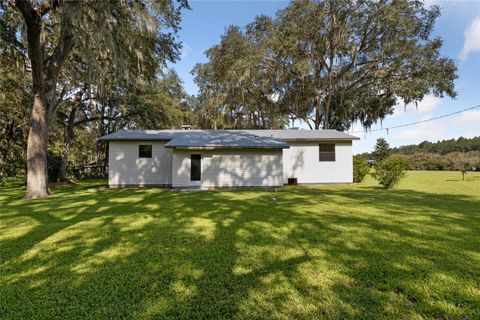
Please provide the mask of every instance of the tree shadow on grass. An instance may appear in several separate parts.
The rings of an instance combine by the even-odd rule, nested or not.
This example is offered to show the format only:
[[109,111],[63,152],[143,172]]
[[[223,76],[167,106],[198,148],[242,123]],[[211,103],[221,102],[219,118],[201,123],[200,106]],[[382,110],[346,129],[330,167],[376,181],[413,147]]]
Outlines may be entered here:
[[[19,218],[39,224],[26,234],[0,241],[2,256],[0,267],[0,313],[3,317],[70,318],[311,318],[398,317],[402,315],[438,317],[473,316],[476,302],[469,293],[475,285],[478,260],[472,253],[478,252],[479,233],[478,199],[464,196],[436,195],[408,190],[397,190],[391,193],[370,189],[338,189],[294,188],[279,192],[195,192],[187,193],[134,189],[96,191],[86,186],[67,190],[59,189],[54,197],[38,202],[9,202],[5,219],[10,219],[12,229]],[[452,288],[461,290],[452,294]]]
[[[345,303],[357,306],[359,314],[381,315],[390,314],[396,317],[415,317],[419,315],[437,318],[451,317],[456,318],[475,318],[480,316],[480,291],[478,290],[479,278],[475,276],[480,271],[478,258],[480,235],[480,198],[445,194],[432,194],[410,190],[395,190],[391,192],[383,190],[372,192],[370,187],[357,189],[337,190],[330,194],[341,197],[334,202],[346,206],[352,202],[356,203],[359,209],[354,211],[355,215],[332,216],[322,220],[328,225],[342,226],[346,230],[361,226],[368,226],[369,231],[360,237],[345,237],[344,241],[334,243],[326,248],[330,260],[340,265],[351,266],[345,273],[347,280],[334,286],[336,295]],[[324,192],[313,189],[312,193]],[[356,213],[364,212],[364,216]],[[365,299],[370,300],[367,305]]]

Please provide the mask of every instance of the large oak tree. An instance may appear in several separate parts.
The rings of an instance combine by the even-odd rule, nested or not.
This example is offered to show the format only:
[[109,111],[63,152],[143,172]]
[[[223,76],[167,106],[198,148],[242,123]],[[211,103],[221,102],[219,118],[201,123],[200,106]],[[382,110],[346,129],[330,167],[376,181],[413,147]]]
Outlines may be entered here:
[[427,94],[455,96],[453,81],[457,78],[456,67],[453,61],[440,55],[442,40],[432,36],[435,21],[441,13],[438,6],[425,7],[422,0],[361,0],[357,1],[341,0],[297,0],[277,14],[275,35],[277,39],[272,66],[280,73],[283,86],[282,98],[307,120],[312,122],[315,129],[322,128],[348,129],[353,121],[359,120],[366,128],[391,113],[395,104],[401,100],[407,103],[422,100]]
[[[92,76],[99,77],[107,77],[105,65],[116,67],[109,71],[127,75],[133,62],[139,69],[155,61],[166,59],[174,60],[177,56],[180,46],[175,37],[179,25],[181,9],[189,7],[186,0],[102,1],[85,0],[81,1],[43,0],[9,0],[10,6],[3,8],[0,18],[5,26],[14,20],[5,21],[12,15],[7,11],[14,8],[21,14],[24,32],[14,32],[15,37],[12,41],[26,44],[32,77],[32,86],[33,104],[31,112],[31,123],[27,144],[27,185],[26,198],[36,198],[48,195],[47,161],[47,149],[49,130],[56,113],[55,98],[57,94],[57,85],[62,68],[75,48]],[[105,62],[114,60],[115,64]]]
[[274,110],[282,115],[285,111],[291,118],[304,120],[313,128],[348,129],[354,121],[359,121],[367,128],[392,113],[395,105],[400,102],[408,103],[421,101],[428,94],[455,97],[454,82],[457,76],[454,61],[440,55],[442,40],[431,35],[440,10],[437,6],[426,7],[421,0],[295,0],[273,18],[262,16],[257,18],[244,29],[232,27],[227,30],[220,43],[207,51],[208,62],[196,67],[195,72],[201,88],[200,99],[219,104],[216,110],[227,101],[234,101],[238,109],[245,106],[234,100],[227,100],[222,97],[236,97],[232,93],[239,92],[241,98],[248,97],[248,106],[260,106],[264,100],[251,92],[269,93],[265,97],[274,97]]

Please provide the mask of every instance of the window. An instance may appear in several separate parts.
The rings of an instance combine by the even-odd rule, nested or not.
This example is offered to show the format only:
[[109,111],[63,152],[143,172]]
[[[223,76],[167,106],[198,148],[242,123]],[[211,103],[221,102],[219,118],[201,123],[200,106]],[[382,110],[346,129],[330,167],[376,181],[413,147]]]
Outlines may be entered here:
[[319,161],[322,162],[334,162],[335,160],[335,144],[319,144]]
[[139,158],[151,158],[152,156],[152,145],[139,145]]

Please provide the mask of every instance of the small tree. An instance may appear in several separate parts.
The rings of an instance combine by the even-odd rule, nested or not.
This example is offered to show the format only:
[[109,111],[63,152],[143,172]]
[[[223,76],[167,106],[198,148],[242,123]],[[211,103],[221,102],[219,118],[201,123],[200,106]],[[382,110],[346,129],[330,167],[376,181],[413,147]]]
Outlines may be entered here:
[[393,156],[381,161],[376,167],[376,171],[371,175],[386,189],[394,188],[393,187],[398,184],[401,178],[405,176],[408,165],[408,161],[406,158],[399,156]]
[[371,155],[371,159],[376,163],[374,164],[378,164],[390,156],[391,152],[390,146],[389,145],[387,141],[383,138],[378,138],[376,142],[376,144],[374,150]]
[[465,175],[467,174],[467,169],[469,165],[467,161],[463,160],[464,161],[460,161],[459,166],[459,168],[462,174],[462,181],[466,180],[465,179]]
[[357,183],[361,182],[368,173],[369,172],[369,168],[366,161],[365,160],[361,155],[355,155],[353,158],[353,182]]

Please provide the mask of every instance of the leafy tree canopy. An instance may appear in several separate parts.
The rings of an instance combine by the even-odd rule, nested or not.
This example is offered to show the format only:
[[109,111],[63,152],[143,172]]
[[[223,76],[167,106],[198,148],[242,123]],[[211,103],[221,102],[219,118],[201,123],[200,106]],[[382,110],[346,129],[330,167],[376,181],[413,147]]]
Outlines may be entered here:
[[455,96],[453,81],[457,78],[456,67],[452,59],[440,56],[441,39],[432,37],[432,30],[441,10],[436,6],[425,7],[422,0],[387,0],[383,1],[365,0],[356,1],[342,0],[295,0],[286,8],[278,12],[275,18],[260,16],[245,28],[231,26],[222,38],[221,43],[207,50],[208,62],[193,69],[201,89],[200,100],[209,102],[208,107],[224,113],[238,114],[237,120],[245,119],[246,115],[241,111],[269,102],[277,115],[305,120],[312,128],[333,128],[341,130],[348,129],[353,121],[359,121],[367,128],[392,113],[394,107],[400,100],[406,103],[421,101],[427,94]]

